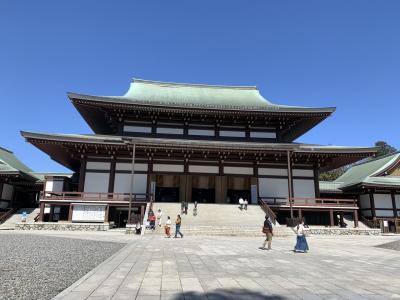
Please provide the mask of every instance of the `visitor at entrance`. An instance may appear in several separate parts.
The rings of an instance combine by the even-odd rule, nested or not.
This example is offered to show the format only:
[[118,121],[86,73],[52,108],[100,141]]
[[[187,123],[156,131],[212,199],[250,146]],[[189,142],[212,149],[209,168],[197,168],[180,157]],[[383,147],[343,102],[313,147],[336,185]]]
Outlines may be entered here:
[[[259,249],[266,250],[271,250],[271,246],[273,233],[273,227],[269,217],[266,214],[262,231],[265,235],[266,233],[266,238],[264,242],[262,247]],[[268,244],[268,248],[266,248],[267,242]]]
[[170,238],[171,236],[170,232],[171,226],[171,220],[169,216],[167,216],[167,220],[165,226],[165,233],[167,238]]
[[181,219],[180,215],[177,215],[177,218],[175,222],[176,226],[175,230],[175,234],[174,238],[177,238],[178,233],[181,237],[182,239],[183,237],[183,235],[180,230],[181,226]]
[[304,221],[303,219],[299,225],[298,223],[296,230],[297,238],[295,247],[294,251],[297,252],[306,253],[309,249],[305,235],[305,230]]
[[188,203],[186,200],[184,204],[184,209],[185,215],[187,215],[188,207]]
[[163,226],[162,225],[162,213],[161,209],[158,209],[157,216],[157,222],[159,227]]
[[244,202],[244,209],[247,210],[248,202],[247,198],[246,200],[245,198],[243,204]]
[[181,214],[183,214],[184,213],[185,203],[183,200],[181,203]]
[[197,206],[198,204],[196,200],[194,203],[193,214],[193,216],[197,216]]
[[243,210],[244,202],[243,198],[240,196],[239,201],[239,206],[240,210]]

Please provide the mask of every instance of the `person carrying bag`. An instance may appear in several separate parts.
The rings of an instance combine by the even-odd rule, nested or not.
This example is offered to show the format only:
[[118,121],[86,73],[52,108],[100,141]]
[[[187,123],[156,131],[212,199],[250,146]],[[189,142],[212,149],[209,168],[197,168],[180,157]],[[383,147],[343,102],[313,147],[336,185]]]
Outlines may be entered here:
[[[266,238],[264,242],[262,247],[259,249],[266,250],[271,250],[271,246],[273,234],[273,227],[269,217],[266,214],[264,224],[262,230],[263,233],[266,234]],[[268,248],[266,248],[266,246],[268,243]]]

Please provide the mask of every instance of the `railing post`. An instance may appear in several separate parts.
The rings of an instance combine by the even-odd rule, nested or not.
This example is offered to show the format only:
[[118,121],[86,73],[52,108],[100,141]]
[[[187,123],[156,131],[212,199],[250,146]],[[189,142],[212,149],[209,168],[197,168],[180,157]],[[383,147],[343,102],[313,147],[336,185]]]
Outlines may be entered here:
[[40,206],[39,219],[40,222],[43,222],[44,218],[44,212],[45,204],[44,202],[40,202]]
[[354,227],[357,228],[358,226],[358,211],[356,210],[354,210]]

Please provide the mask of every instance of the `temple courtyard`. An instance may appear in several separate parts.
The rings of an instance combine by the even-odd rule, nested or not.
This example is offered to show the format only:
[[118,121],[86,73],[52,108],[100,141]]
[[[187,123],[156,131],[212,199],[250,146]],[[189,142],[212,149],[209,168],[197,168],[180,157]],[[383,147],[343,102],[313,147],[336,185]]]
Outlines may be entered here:
[[169,239],[156,235],[137,236],[127,235],[122,232],[44,232],[0,231],[0,299],[96,299],[305,299],[400,299],[400,236],[313,236],[308,238],[310,250],[306,255],[293,253],[294,237],[276,237],[273,241],[273,250],[267,251],[258,249],[262,243],[261,238],[186,236],[182,239]]

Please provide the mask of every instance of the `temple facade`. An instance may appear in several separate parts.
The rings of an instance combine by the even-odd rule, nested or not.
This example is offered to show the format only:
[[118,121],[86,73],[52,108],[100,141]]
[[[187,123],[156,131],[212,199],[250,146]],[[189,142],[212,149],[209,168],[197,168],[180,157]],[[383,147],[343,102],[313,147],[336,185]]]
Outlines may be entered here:
[[87,222],[113,223],[122,228],[134,215],[142,219],[149,202],[188,202],[237,204],[239,197],[247,198],[249,203],[259,205],[283,223],[288,216],[306,217],[309,223],[335,225],[334,213],[341,212],[352,215],[357,226],[359,204],[356,198],[321,198],[318,177],[319,172],[334,169],[373,155],[376,148],[331,146],[298,143],[294,141],[335,112],[333,108],[311,108],[273,104],[264,98],[255,87],[239,86],[221,86],[169,83],[135,79],[124,96],[95,96],[72,93],[68,94],[69,99],[94,132],[93,134],[61,134],[21,132],[26,140],[75,173],[71,179],[53,177],[46,180],[40,201],[41,221]]

